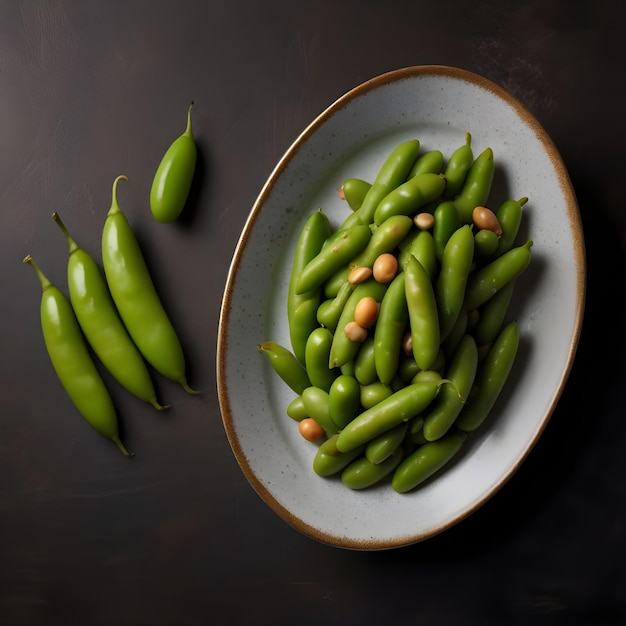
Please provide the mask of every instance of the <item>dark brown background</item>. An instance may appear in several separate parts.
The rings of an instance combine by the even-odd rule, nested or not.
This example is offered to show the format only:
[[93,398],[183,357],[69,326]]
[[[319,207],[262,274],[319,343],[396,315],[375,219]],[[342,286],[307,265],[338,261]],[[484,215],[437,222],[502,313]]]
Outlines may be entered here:
[[[0,0],[0,8],[0,534],[0,624],[152,625],[249,624],[626,624],[626,522],[623,317],[619,301],[624,295],[624,124],[623,3],[607,1],[449,2],[336,0],[198,1]],[[382,72],[417,64],[450,64],[478,72],[502,85],[529,107],[553,138],[571,174],[582,213],[588,256],[588,303],[578,357],[561,402],[541,440],[519,472],[494,499],[463,523],[423,544],[381,553],[349,552],[319,544],[289,527],[260,500],[239,471],[222,427],[215,387],[216,334],[222,291],[232,253],[249,210],[277,160],[310,121],[347,90]],[[178,386],[159,380],[159,392],[174,408],[162,416],[111,384],[127,444],[137,455],[129,462],[81,421],[54,376],[43,345],[38,318],[39,284],[21,258],[31,252],[51,279],[65,289],[66,245],[49,215],[58,210],[79,242],[97,257],[113,179],[122,172],[129,177],[119,193],[186,350],[192,384],[204,390],[201,397],[188,397]],[[200,159],[194,196],[182,222],[164,227],[153,220],[146,205],[151,179],[164,148],[183,130],[187,105],[192,98]]]

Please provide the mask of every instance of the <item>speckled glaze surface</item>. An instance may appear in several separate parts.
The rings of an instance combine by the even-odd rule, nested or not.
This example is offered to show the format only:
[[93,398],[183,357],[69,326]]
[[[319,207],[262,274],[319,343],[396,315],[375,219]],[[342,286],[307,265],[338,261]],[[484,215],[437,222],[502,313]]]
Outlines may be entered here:
[[[547,134],[523,106],[500,87],[475,74],[445,66],[406,67],[374,78],[346,93],[306,128],[279,162],[253,205],[233,258],[225,290],[218,333],[217,382],[220,406],[227,437],[245,476],[262,499],[289,524],[320,542],[351,549],[387,549],[422,541],[463,520],[501,488],[521,464],[539,438],[558,401],[573,362],[582,324],[586,275],[584,244],[576,199],[562,160]],[[336,192],[349,175],[372,180],[387,154],[401,140],[418,138],[423,150],[438,148],[447,156],[464,141],[465,133],[470,131],[475,155],[487,147],[493,148],[497,166],[490,202],[494,207],[507,198],[528,197],[520,239],[533,238],[533,263],[519,280],[510,312],[520,323],[521,346],[509,384],[484,427],[471,436],[453,465],[418,490],[404,495],[396,494],[387,483],[362,492],[349,491],[340,481],[317,477],[311,467],[316,447],[299,437],[296,424],[285,415],[285,408],[294,395],[271,369],[256,347],[266,339],[289,345],[286,314],[286,291],[295,242],[306,217],[321,207],[337,227],[349,211]]]

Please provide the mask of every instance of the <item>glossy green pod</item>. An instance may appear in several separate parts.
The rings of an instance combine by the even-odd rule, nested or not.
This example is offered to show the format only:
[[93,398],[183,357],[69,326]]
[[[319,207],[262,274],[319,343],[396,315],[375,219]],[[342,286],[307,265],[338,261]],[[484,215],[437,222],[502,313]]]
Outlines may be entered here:
[[42,292],[40,307],[41,325],[46,348],[55,371],[63,387],[81,415],[97,432],[115,442],[124,455],[128,456],[128,452],[119,438],[117,415],[110,395],[92,359],[70,302],[62,292],[46,278],[32,257],[28,254],[23,261],[34,268],[41,282]]
[[167,408],[157,402],[154,386],[147,367],[141,355],[126,330],[115,307],[104,277],[94,258],[76,243],[58,214],[54,212],[53,218],[67,239],[69,250],[67,270],[69,294],[72,307],[81,328],[89,344],[98,358],[117,381],[128,391],[140,399],[150,403],[159,410]]
[[114,302],[126,329],[144,358],[160,373],[167,378],[178,382],[190,393],[198,393],[189,387],[186,379],[184,354],[178,337],[157,293],[137,240],[128,221],[119,206],[116,193],[118,181],[128,179],[124,176],[119,176],[114,180],[112,192],[112,203],[105,221],[102,234],[102,257],[105,276]]
[[187,202],[195,170],[197,158],[197,149],[192,131],[191,112],[194,102],[190,103],[187,115],[187,125],[185,130],[179,137],[174,140],[165,153],[156,171],[150,191],[150,206],[152,213],[156,220],[162,223],[172,222],[178,218]]

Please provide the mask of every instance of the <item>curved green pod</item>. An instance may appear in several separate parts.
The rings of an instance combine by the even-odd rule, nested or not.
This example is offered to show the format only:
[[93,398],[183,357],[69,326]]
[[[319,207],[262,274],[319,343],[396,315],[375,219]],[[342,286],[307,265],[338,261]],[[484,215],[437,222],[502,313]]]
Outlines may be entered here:
[[190,393],[199,393],[190,388],[186,379],[184,354],[177,334],[159,298],[137,240],[128,221],[119,206],[116,193],[119,180],[127,180],[126,176],[118,176],[113,183],[112,202],[105,221],[102,234],[102,257],[105,276],[114,302],[126,329],[144,358],[160,373],[167,378],[178,382]]
[[42,291],[40,306],[41,327],[46,348],[55,371],[63,387],[81,415],[97,432],[115,442],[123,454],[128,456],[128,452],[119,438],[117,415],[110,395],[92,359],[70,303],[64,294],[48,280],[31,256],[27,255],[23,261],[35,269],[41,283]]
[[76,243],[58,214],[54,212],[53,218],[67,239],[69,250],[67,270],[69,294],[73,310],[86,339],[98,358],[117,381],[128,391],[140,399],[150,403],[159,410],[167,408],[157,402],[154,386],[147,367],[141,355],[126,330],[115,307],[104,277],[94,258]]
[[179,137],[174,140],[165,153],[156,171],[150,191],[150,205],[151,211],[156,220],[162,223],[169,223],[178,218],[187,202],[195,170],[197,158],[197,149],[192,131],[191,112],[194,102],[192,101],[188,109],[186,130]]

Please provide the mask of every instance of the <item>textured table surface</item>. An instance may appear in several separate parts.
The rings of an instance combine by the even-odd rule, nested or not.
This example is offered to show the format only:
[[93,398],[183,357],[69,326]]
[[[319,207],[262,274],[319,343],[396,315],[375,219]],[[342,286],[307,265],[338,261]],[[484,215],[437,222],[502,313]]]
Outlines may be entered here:
[[[626,489],[622,299],[626,224],[623,202],[625,127],[623,42],[624,5],[616,2],[495,1],[433,3],[359,0],[178,1],[0,0],[0,532],[0,624],[150,625],[261,624],[626,624]],[[421,64],[449,64],[474,71],[500,84],[525,104],[550,134],[570,173],[582,215],[588,263],[587,305],[577,358],[563,396],[541,440],[507,486],[466,521],[426,542],[385,552],[354,552],[322,545],[296,531],[273,513],[250,487],[233,456],[221,421],[215,383],[216,334],[222,293],[233,249],[256,196],[279,158],[311,120],[350,88],[385,71]],[[57,210],[84,247],[96,254],[115,176],[128,175],[119,193],[187,353],[190,380],[204,395],[189,397],[176,384],[158,380],[158,391],[173,407],[163,415],[113,387],[127,445],[137,454],[128,462],[80,420],[50,367],[39,327],[39,285],[21,259],[30,252],[52,280],[64,288],[67,248],[50,215]],[[154,170],[165,147],[181,131],[191,98],[200,159],[194,193],[183,220],[165,228],[153,220],[145,203]]]

